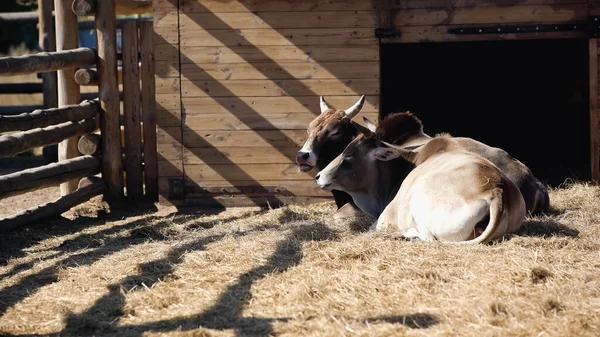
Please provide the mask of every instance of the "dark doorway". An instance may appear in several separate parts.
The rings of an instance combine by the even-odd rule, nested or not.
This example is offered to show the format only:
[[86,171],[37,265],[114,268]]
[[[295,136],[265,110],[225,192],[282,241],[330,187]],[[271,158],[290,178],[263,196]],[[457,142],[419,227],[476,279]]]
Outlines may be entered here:
[[527,165],[540,180],[555,187],[567,179],[591,180],[590,163],[589,86],[588,73],[588,40],[581,39],[546,40],[381,44],[381,114],[410,110],[423,121],[425,132],[431,135],[441,132],[447,132],[455,136],[471,137],[489,145],[502,148]]

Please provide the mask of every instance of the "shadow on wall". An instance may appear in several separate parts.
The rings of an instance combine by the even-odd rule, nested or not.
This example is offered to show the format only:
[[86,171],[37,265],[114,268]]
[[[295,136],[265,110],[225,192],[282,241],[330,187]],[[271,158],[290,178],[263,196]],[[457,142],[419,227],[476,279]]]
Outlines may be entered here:
[[[363,68],[343,65],[345,61],[357,61],[368,60],[375,65],[379,58],[373,31],[372,12],[367,3],[361,11],[346,11],[348,17],[341,25],[348,25],[341,37],[334,31],[340,31],[330,18],[319,21],[319,34],[332,34],[330,38],[324,38],[313,32],[309,34],[306,30],[310,26],[306,22],[282,20],[277,12],[254,11],[255,8],[238,9],[245,15],[252,15],[263,22],[260,30],[275,41],[275,46],[257,46],[252,38],[251,29],[241,31],[229,24],[239,22],[225,15],[217,15],[199,3],[193,3],[194,11],[181,10],[179,16],[181,53],[169,42],[155,35],[155,45],[160,45],[165,54],[178,55],[181,68],[182,87],[178,93],[188,97],[210,97],[228,112],[220,116],[230,115],[241,121],[240,125],[222,130],[226,137],[240,130],[246,130],[274,149],[278,162],[251,162],[256,166],[251,174],[247,166],[241,167],[232,157],[213,142],[219,130],[200,131],[198,127],[189,125],[191,119],[190,112],[199,114],[200,108],[196,106],[187,106],[184,99],[181,116],[171,116],[171,120],[158,126],[172,139],[181,142],[186,149],[192,149],[183,160],[186,170],[164,156],[162,176],[188,178],[186,190],[205,192],[204,187],[196,185],[193,181],[206,181],[212,175],[233,185],[242,183],[255,187],[250,190],[237,193],[263,204],[266,197],[277,203],[280,197],[297,196],[289,191],[276,192],[263,186],[265,180],[296,179],[295,154],[305,140],[305,129],[312,118],[318,114],[318,96],[327,94],[347,96],[354,100],[363,94],[367,95],[367,103],[378,107],[378,71],[366,75]],[[256,108],[229,86],[229,82],[215,76],[215,64],[226,66],[233,60],[249,66],[248,71],[258,78],[264,78],[268,81],[263,88],[253,88],[247,96],[260,99],[263,94],[262,89],[280,93],[264,95],[276,98],[291,98],[305,108],[309,98],[315,108],[305,123],[285,129],[273,123],[260,108]],[[306,64],[309,59],[313,60],[315,68],[322,68],[318,76],[329,73],[329,78],[313,80],[314,71],[307,71],[304,78],[277,62],[293,57],[296,64]],[[190,40],[185,38],[184,31],[208,34],[202,48],[189,48]],[[209,203],[219,205],[218,193],[205,193]],[[304,14],[317,18],[319,13],[312,13],[310,8],[303,8]],[[313,178],[307,175],[304,179],[307,185],[314,184]],[[363,73],[364,78],[353,78],[349,73]],[[198,58],[214,57],[209,61],[197,62]],[[190,162],[201,163],[203,168],[191,166]],[[243,142],[228,146],[243,147]],[[270,167],[277,167],[277,172],[270,171]],[[367,16],[371,21],[358,20]],[[168,107],[156,106],[159,111]],[[336,13],[330,8],[326,14]],[[323,85],[328,81],[336,85]],[[265,170],[259,170],[257,166],[264,166]],[[291,55],[282,57],[285,52]],[[277,55],[276,61],[271,55]],[[236,3],[237,7],[244,5]]]
[[471,137],[489,145],[502,148],[527,165],[540,180],[556,186],[568,179],[591,180],[590,163],[588,56],[588,39],[558,39],[554,40],[529,40],[441,43],[397,44],[382,44],[382,111],[386,113],[409,110],[414,113],[423,121],[425,132],[431,135],[441,132],[448,132],[455,136]]

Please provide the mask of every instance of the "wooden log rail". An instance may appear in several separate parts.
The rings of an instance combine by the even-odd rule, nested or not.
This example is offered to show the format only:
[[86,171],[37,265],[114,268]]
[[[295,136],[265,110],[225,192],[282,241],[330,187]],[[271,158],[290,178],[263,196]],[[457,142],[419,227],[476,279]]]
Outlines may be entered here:
[[0,132],[21,130],[20,131],[46,127],[52,125],[73,121],[78,121],[94,117],[99,113],[99,104],[97,100],[88,100],[76,105],[70,105],[59,108],[43,109],[34,110],[33,112],[6,116],[0,115]]
[[60,198],[55,201],[20,212],[10,217],[0,220],[0,232],[4,232],[9,231],[17,227],[29,224],[40,220],[57,216],[67,211],[73,207],[87,201],[92,198],[105,192],[106,190],[106,185],[104,182],[94,179],[95,182],[91,184],[78,189],[71,193]]
[[8,175],[0,176],[0,199],[36,190],[42,188],[59,184],[69,180],[78,179],[100,173],[100,159],[92,156],[80,156],[69,160],[50,164],[13,173]]
[[[81,68],[83,69],[78,69],[75,73],[74,77],[77,84],[81,86],[94,86],[98,85],[98,74],[96,69],[88,68]],[[117,80],[118,84],[123,84],[122,75],[122,68],[118,68]]]
[[0,136],[0,157],[10,157],[31,149],[59,143],[67,138],[83,135],[94,131],[99,127],[95,118],[90,118],[76,122],[68,122],[50,126],[45,128],[37,128],[24,132],[20,132],[12,134],[7,134]]
[[87,48],[78,48],[76,49],[66,50],[54,52],[43,52],[30,55],[14,57],[4,57],[0,58],[0,75],[5,76],[12,76],[42,72],[48,72],[66,69],[92,65],[96,62],[96,53],[95,49]]

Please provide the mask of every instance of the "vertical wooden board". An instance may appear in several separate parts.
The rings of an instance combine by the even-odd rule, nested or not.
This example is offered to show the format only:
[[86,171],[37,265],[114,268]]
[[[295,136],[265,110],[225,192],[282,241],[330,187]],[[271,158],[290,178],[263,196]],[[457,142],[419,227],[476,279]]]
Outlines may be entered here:
[[138,58],[138,31],[136,22],[126,22],[123,26],[122,36],[123,74],[123,104],[124,108],[123,112],[125,135],[125,161],[124,166],[127,173],[126,187],[127,195],[131,197],[139,196],[143,194],[142,164],[141,153],[140,107],[140,96]]
[[[78,34],[77,17],[72,10],[70,0],[55,0],[56,40],[56,47],[57,51],[75,49],[79,47],[78,42]],[[71,68],[57,71],[58,97],[58,107],[74,104],[78,104],[80,100],[80,86],[74,81],[74,76],[76,69]],[[58,146],[58,161],[64,161],[79,156],[79,152],[77,147],[78,137],[71,137],[60,142]],[[61,184],[60,186],[61,196],[64,196],[77,190],[78,180],[75,179]]]
[[[38,24],[39,36],[39,45],[43,51],[48,52],[56,51],[56,38],[53,20],[53,0],[38,0],[38,6],[39,20]],[[47,72],[42,74],[43,90],[43,105],[45,109],[58,107],[57,86],[57,72]]]
[[144,143],[144,174],[145,194],[153,200],[157,200],[158,192],[157,144],[156,135],[156,124],[155,83],[154,79],[155,69],[154,57],[152,40],[153,34],[153,28],[151,23],[147,22],[140,22],[140,46],[141,62],[142,102],[143,135]]
[[123,174],[121,154],[120,119],[120,107],[119,90],[117,80],[118,76],[117,69],[117,55],[115,1],[112,0],[98,1],[96,7],[95,23],[97,42],[97,64],[99,88],[99,97],[101,108],[101,121],[100,126],[102,134],[102,159],[103,165],[102,176],[108,187],[105,197],[115,199],[123,196]]
[[598,73],[598,64],[599,60],[598,45],[598,39],[594,38],[589,40],[589,62],[590,112],[590,126],[591,172],[592,178],[596,183],[600,183],[600,144],[599,113],[600,113],[598,100],[600,87],[598,82],[599,78]]

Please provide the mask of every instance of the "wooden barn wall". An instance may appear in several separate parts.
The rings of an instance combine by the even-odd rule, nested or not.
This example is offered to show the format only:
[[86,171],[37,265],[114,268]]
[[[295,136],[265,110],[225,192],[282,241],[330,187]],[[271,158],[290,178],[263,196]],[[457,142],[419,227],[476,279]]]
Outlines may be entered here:
[[[359,117],[363,115],[376,120],[379,103],[379,41],[374,37],[375,19],[373,2],[361,0],[318,0],[300,1],[278,0],[240,0],[236,1],[196,0],[155,0],[156,58],[157,69],[156,88],[158,110],[161,196],[175,204],[219,204],[227,206],[257,205],[278,200],[300,202],[331,196],[330,192],[321,191],[314,182],[315,172],[300,173],[295,163],[295,155],[305,142],[307,125],[319,112],[319,95],[324,95],[330,105],[337,108],[348,108],[364,93],[367,101]],[[184,198],[177,194],[178,189],[168,182],[174,178],[185,178]]]
[[475,26],[493,26],[523,24],[585,23],[588,15],[588,0],[496,0],[492,1],[482,0],[377,0],[381,6],[381,15],[387,16],[381,23],[385,25],[397,28],[401,33],[399,37],[382,39],[382,43],[415,42],[442,42],[487,40],[564,38],[585,37],[586,33],[582,31],[572,31],[541,33],[471,34],[467,35],[451,34],[447,31],[453,28]]

